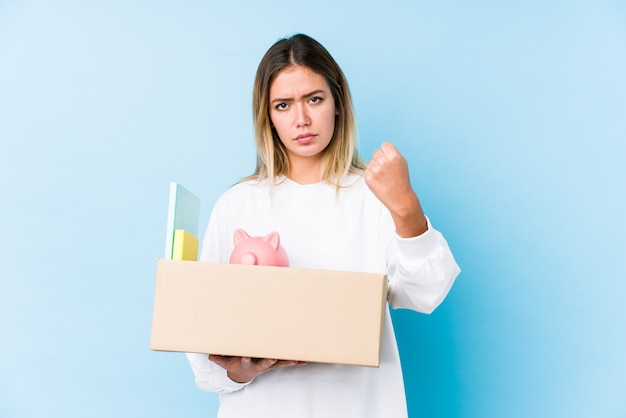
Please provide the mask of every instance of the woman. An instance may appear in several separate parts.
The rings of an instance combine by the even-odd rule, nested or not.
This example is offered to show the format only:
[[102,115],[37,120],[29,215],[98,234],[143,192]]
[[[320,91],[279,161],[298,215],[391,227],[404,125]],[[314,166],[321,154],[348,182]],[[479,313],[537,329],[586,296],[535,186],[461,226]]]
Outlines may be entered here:
[[[442,235],[430,225],[410,184],[407,162],[391,143],[383,143],[366,166],[359,156],[355,144],[355,123],[348,84],[340,68],[323,46],[308,36],[299,34],[279,41],[268,50],[257,69],[253,95],[253,109],[258,159],[254,174],[230,189],[216,202],[203,243],[202,261],[227,262],[233,247],[232,239],[235,228],[242,228],[252,235],[265,235],[271,231],[278,231],[292,267],[384,273],[389,277],[389,303],[394,307],[429,313],[442,301],[460,271]],[[325,364],[306,364],[294,361],[187,354],[200,389],[220,392],[220,418],[241,417],[342,417],[406,417],[407,413],[400,361],[390,316],[387,309],[383,333],[380,368]]]

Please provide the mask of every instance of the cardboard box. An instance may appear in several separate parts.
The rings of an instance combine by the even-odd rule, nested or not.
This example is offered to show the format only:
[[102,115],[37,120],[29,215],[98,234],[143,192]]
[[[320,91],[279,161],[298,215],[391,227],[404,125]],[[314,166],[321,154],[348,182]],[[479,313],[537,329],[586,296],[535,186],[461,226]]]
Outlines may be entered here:
[[379,363],[382,328],[386,309],[387,280],[386,275],[278,267],[241,265],[174,260],[158,260],[156,286],[150,347],[152,350],[201,353],[357,365],[377,367]]

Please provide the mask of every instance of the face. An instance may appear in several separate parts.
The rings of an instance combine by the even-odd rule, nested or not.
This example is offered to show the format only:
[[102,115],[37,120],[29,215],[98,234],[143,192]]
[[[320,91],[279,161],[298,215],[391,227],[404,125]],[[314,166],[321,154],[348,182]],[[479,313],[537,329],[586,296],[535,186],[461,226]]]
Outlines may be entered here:
[[320,164],[323,150],[328,146],[334,133],[336,112],[335,104],[329,86],[324,77],[303,66],[294,66],[281,71],[272,83],[269,94],[270,106],[270,119],[281,141],[286,148],[290,163],[293,167],[299,164]]

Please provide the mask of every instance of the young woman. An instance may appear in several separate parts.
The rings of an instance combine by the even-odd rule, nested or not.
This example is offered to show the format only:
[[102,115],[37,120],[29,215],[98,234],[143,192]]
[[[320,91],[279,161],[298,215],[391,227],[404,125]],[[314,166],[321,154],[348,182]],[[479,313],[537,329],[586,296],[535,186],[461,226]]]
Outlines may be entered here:
[[[255,173],[227,191],[215,204],[203,243],[201,261],[228,262],[235,229],[242,228],[252,235],[263,236],[272,231],[278,231],[292,267],[383,273],[388,274],[389,286],[388,303],[395,308],[407,308],[429,314],[443,300],[460,271],[442,235],[431,226],[410,183],[407,162],[391,143],[383,143],[366,166],[359,156],[355,144],[355,125],[350,93],[344,74],[324,47],[308,36],[300,34],[279,41],[266,52],[257,71],[253,95],[253,109],[258,159]],[[405,418],[407,414],[400,360],[388,309],[383,332],[380,368],[304,363],[280,359],[257,359],[196,354],[187,354],[199,388],[220,393],[220,418],[261,417]]]

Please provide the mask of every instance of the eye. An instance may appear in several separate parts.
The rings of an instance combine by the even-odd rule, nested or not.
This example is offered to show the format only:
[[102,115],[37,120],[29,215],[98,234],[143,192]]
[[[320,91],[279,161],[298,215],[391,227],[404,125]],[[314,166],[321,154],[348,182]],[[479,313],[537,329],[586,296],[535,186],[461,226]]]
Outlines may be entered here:
[[324,99],[318,96],[313,96],[315,97],[311,97],[310,102],[313,103],[321,103]]
[[280,103],[275,106],[276,111],[277,110],[284,110],[288,108],[288,104],[286,103]]

